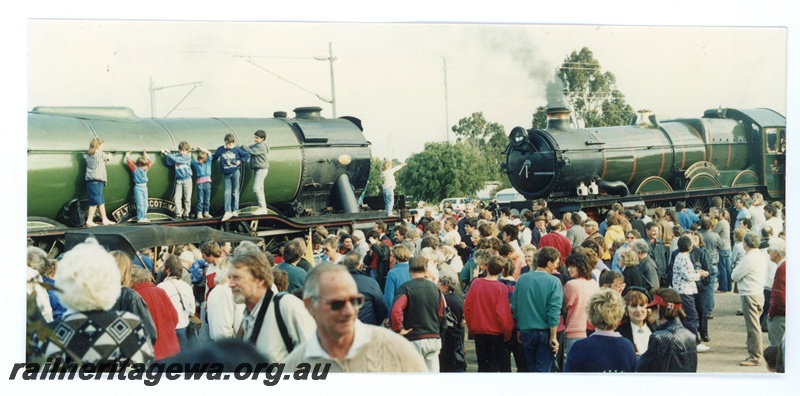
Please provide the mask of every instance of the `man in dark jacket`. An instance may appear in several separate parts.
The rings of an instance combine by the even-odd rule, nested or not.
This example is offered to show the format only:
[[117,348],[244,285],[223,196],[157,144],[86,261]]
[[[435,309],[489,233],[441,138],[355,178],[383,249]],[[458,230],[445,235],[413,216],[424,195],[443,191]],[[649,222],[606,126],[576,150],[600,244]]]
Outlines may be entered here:
[[657,267],[655,263],[649,255],[649,244],[643,239],[637,239],[632,242],[630,247],[637,255],[639,259],[639,264],[636,266],[644,277],[648,284],[648,291],[652,293],[655,290],[660,288],[661,284],[659,279],[659,275]]
[[646,226],[647,239],[649,244],[649,256],[655,262],[659,277],[659,283],[664,287],[669,286],[667,270],[667,264],[669,261],[669,250],[663,243],[659,236],[661,233],[659,224],[654,222],[648,222]]
[[[478,219],[475,215],[471,217],[466,217],[461,219],[458,224],[459,229],[459,233],[461,237],[461,242],[457,245],[455,247],[463,263],[466,263],[471,257],[474,250],[475,246],[471,238],[473,231],[477,229]],[[466,210],[469,216],[469,204]]]
[[625,218],[630,222],[632,229],[639,231],[640,235],[646,235],[646,226],[644,222],[639,218],[640,213],[636,212],[637,211],[630,209],[626,209],[624,213]]
[[382,291],[385,287],[386,277],[390,269],[391,249],[390,241],[382,240],[379,231],[373,230],[367,234],[367,238],[370,249],[364,257],[363,262],[371,268],[371,275],[378,283]]
[[362,265],[358,252],[351,252],[344,256],[343,262],[356,283],[357,289],[359,293],[364,295],[364,305],[358,310],[358,318],[362,323],[376,325],[380,325],[384,318],[388,317],[388,307],[384,299],[377,281],[361,271]]

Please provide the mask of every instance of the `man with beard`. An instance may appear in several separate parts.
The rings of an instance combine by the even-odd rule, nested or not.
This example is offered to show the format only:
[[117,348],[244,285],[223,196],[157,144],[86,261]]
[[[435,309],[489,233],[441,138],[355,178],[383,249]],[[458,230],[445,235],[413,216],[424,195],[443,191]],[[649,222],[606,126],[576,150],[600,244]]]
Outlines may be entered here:
[[280,362],[298,345],[312,336],[316,328],[316,324],[300,299],[290,294],[274,294],[271,289],[273,278],[266,256],[262,253],[250,252],[230,257],[229,283],[235,302],[245,304],[244,320],[236,336],[254,345],[256,349],[267,357],[270,363]]

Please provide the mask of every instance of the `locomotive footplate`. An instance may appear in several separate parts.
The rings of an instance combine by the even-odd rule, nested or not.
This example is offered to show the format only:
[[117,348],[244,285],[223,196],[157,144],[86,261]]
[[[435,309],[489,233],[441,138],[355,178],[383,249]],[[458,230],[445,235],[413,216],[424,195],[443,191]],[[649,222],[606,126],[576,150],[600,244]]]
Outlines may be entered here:
[[[600,195],[593,197],[581,197],[563,198],[548,200],[548,207],[559,217],[564,213],[582,210],[595,212],[599,209],[609,208],[613,204],[619,202],[626,206],[643,203],[648,204],[653,203],[660,206],[672,206],[673,202],[691,199],[708,198],[715,196],[729,196],[744,192],[761,191],[766,186],[750,185],[746,186],[729,187],[722,191],[718,189],[683,191],[676,191],[654,195],[630,195],[625,197],[604,195]],[[533,200],[527,200],[500,204],[500,208],[507,207],[520,213],[526,210],[532,210]]]

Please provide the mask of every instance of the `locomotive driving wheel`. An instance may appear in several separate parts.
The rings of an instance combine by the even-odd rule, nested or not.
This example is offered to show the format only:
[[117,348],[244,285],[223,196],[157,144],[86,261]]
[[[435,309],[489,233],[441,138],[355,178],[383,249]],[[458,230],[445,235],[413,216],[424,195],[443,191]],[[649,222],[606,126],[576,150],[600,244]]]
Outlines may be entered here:
[[707,213],[710,206],[710,201],[708,197],[698,197],[694,198],[690,198],[686,199],[686,208],[694,210],[696,214],[699,208],[700,213]]

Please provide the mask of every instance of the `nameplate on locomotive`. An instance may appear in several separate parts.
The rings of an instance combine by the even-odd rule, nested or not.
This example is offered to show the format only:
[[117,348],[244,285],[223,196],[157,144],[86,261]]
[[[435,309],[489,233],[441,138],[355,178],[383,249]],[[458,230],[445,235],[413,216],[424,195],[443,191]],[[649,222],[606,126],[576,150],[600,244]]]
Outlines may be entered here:
[[[147,200],[148,206],[148,212],[160,213],[172,217],[176,217],[176,208],[174,202],[156,198],[150,198]],[[118,222],[125,219],[136,217],[136,210],[137,208],[135,202],[130,202],[121,206],[112,212],[111,215],[114,219],[114,221]]]
[[717,177],[720,175],[720,172],[716,165],[710,162],[706,161],[701,161],[695,163],[687,168],[685,172],[684,171],[684,176],[688,179],[697,174],[703,173],[708,174],[712,174]]

